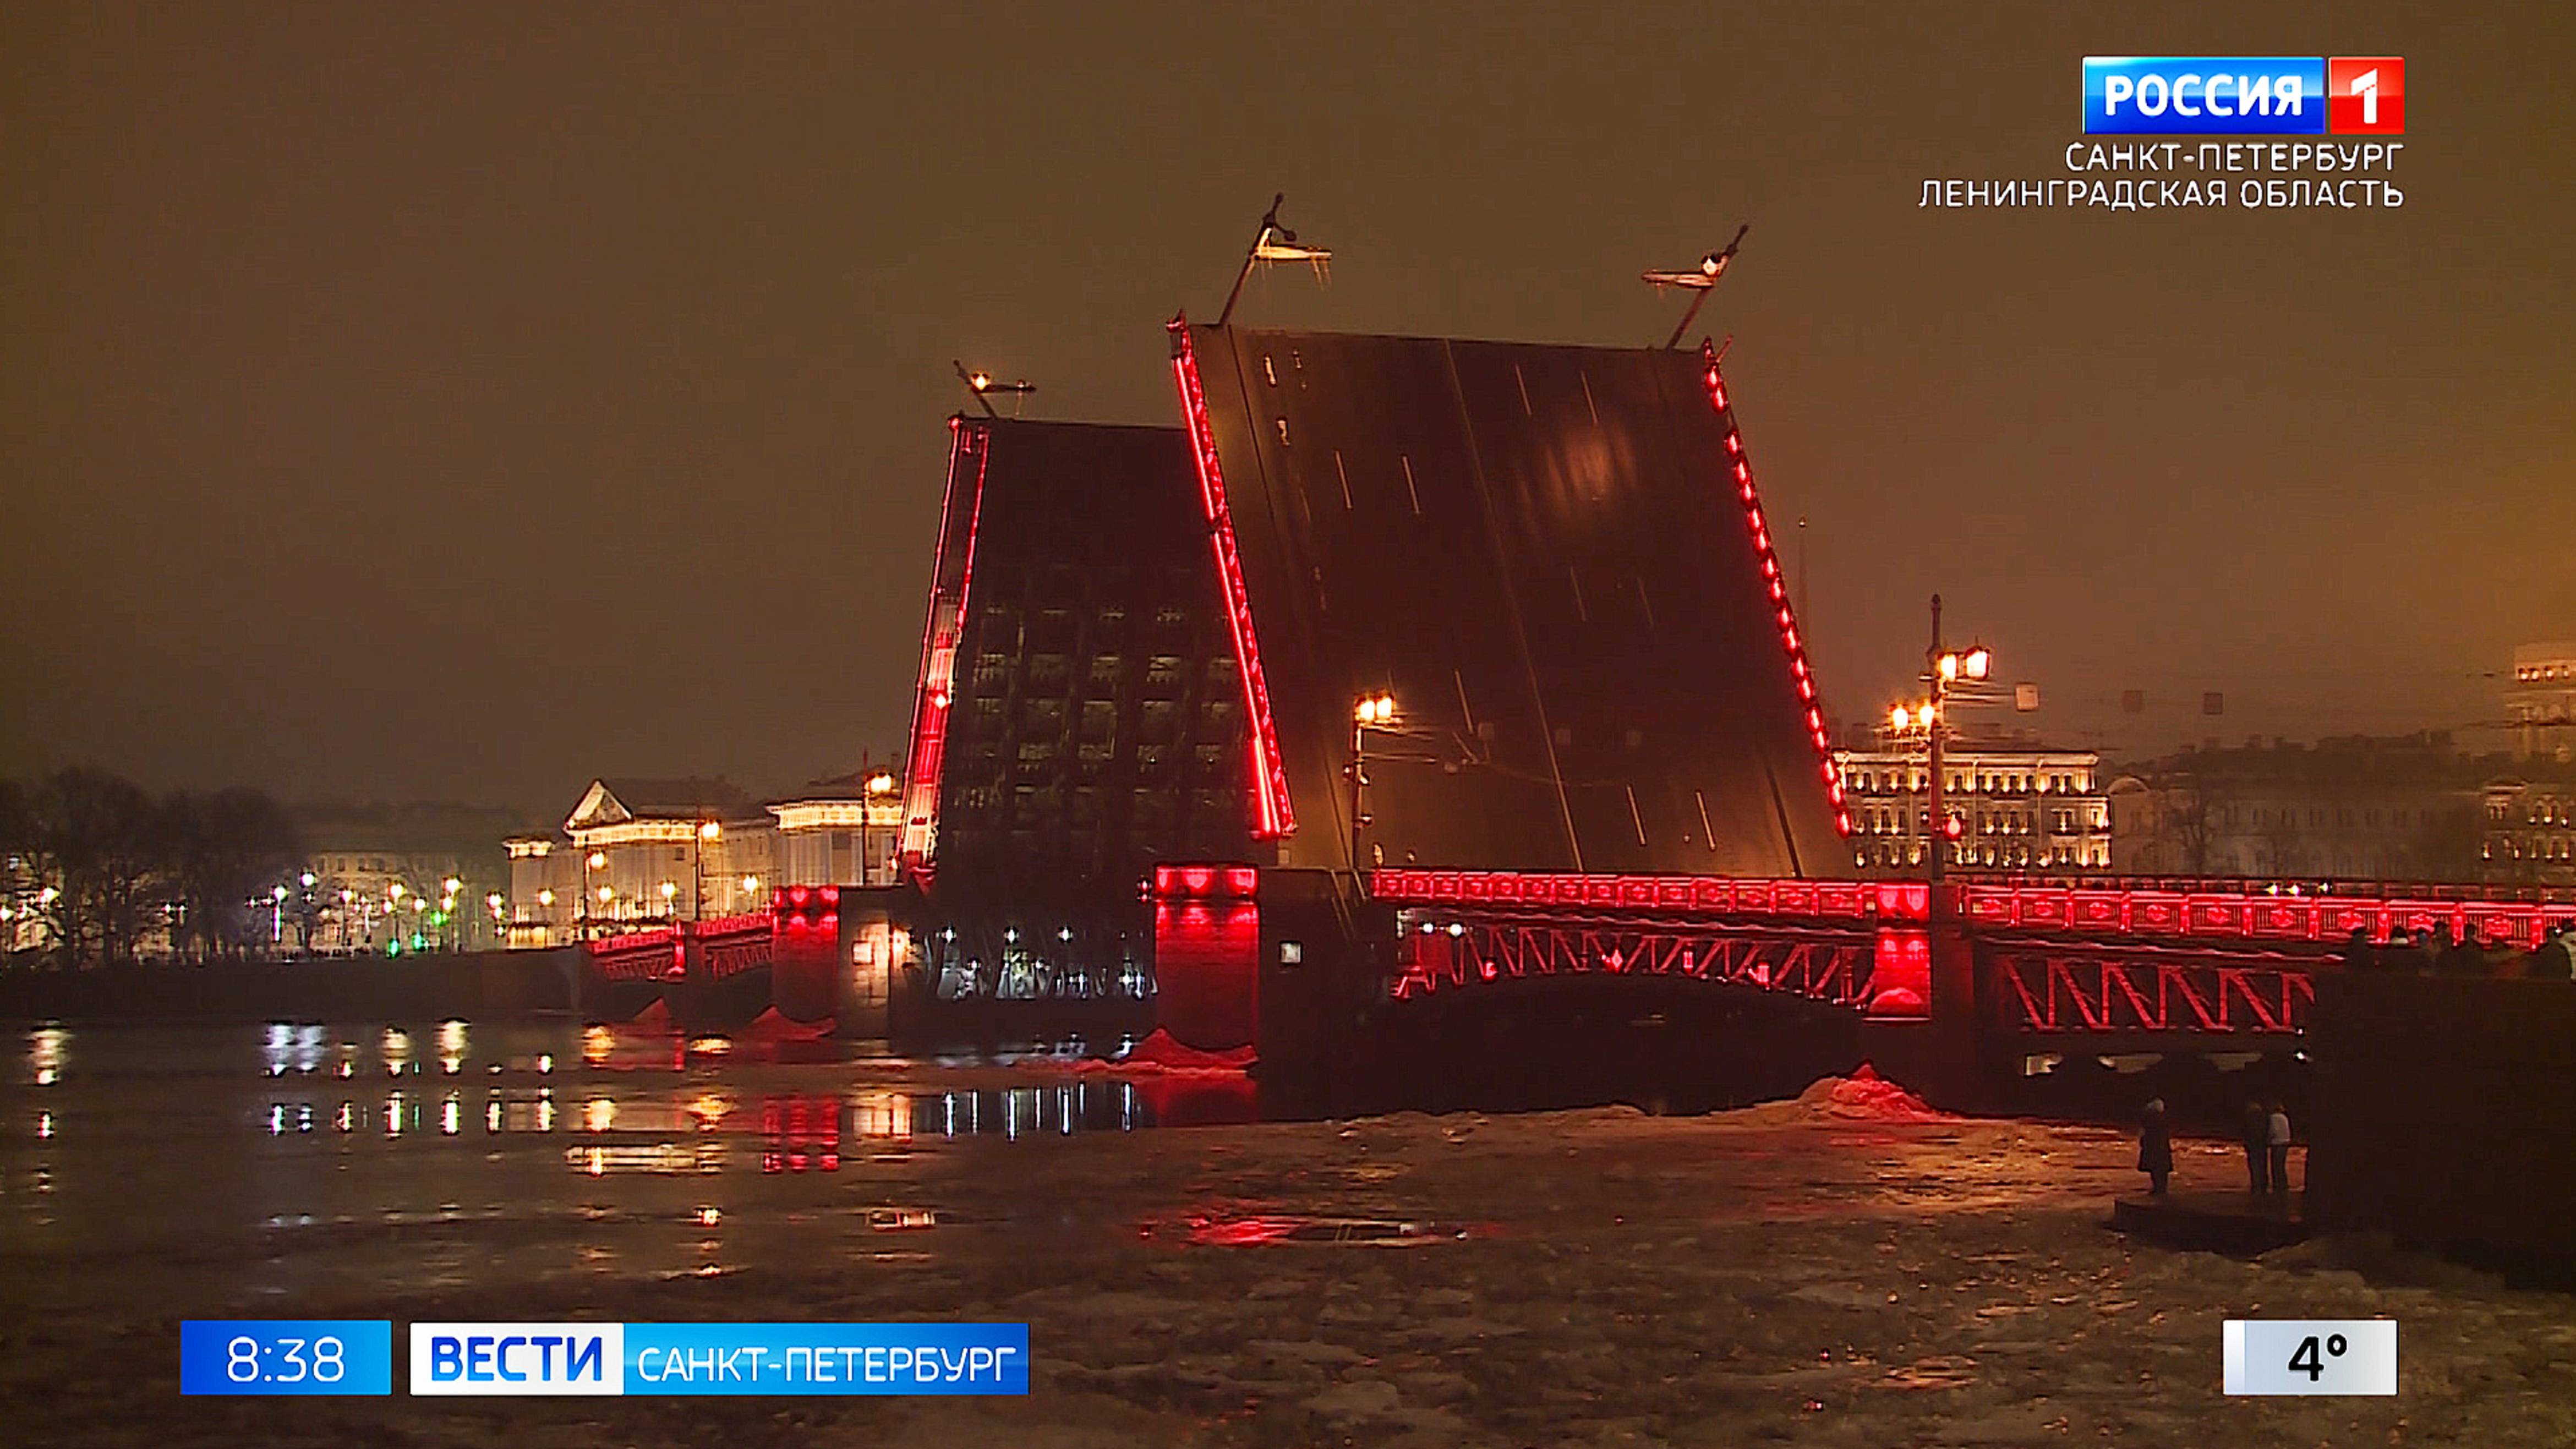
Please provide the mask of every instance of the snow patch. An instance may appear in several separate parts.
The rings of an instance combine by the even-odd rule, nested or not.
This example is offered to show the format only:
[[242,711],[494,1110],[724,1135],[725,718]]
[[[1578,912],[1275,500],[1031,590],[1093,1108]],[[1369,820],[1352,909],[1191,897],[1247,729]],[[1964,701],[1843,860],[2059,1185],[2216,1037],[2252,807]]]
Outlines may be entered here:
[[1257,1051],[1249,1046],[1214,1052],[1189,1047],[1159,1027],[1115,1060],[1086,1059],[1076,1066],[1076,1071],[1113,1073],[1123,1075],[1146,1073],[1166,1075],[1240,1077],[1257,1059]]
[[1797,1099],[1797,1105],[1812,1114],[1838,1119],[1917,1122],[1953,1121],[1958,1119],[1933,1108],[1901,1086],[1878,1076],[1870,1065],[1863,1062],[1850,1077],[1825,1077],[1810,1085]]

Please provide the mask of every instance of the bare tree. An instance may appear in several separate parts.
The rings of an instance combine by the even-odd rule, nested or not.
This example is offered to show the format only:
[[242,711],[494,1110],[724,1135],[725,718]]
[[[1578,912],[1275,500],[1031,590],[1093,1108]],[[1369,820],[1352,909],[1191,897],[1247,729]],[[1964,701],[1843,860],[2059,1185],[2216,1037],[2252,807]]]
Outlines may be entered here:
[[300,859],[296,833],[289,815],[270,797],[256,789],[232,788],[205,795],[174,791],[159,807],[159,831],[169,871],[170,899],[180,909],[172,944],[181,954],[199,960],[247,954],[255,941],[268,942],[266,934],[252,930],[253,903],[281,886],[303,904],[287,881]]
[[2158,781],[2155,831],[2159,845],[2169,844],[2187,875],[2207,876],[2212,850],[2218,794],[2205,768],[2196,760],[2188,762]]
[[2265,859],[2265,871],[2272,876],[2286,878],[2310,873],[2310,857],[2305,834],[2298,823],[2296,806],[2283,805],[2264,821],[2260,833]]
[[56,898],[42,912],[70,965],[130,961],[140,936],[161,903],[156,893],[160,851],[155,806],[143,791],[118,775],[85,766],[56,771],[32,794],[32,833],[39,868],[56,888]]
[[2479,847],[2484,835],[2477,806],[2464,801],[2437,805],[2422,811],[2422,817],[2406,843],[2405,854],[2411,871],[2426,880],[2463,881],[2476,879],[2480,868]]

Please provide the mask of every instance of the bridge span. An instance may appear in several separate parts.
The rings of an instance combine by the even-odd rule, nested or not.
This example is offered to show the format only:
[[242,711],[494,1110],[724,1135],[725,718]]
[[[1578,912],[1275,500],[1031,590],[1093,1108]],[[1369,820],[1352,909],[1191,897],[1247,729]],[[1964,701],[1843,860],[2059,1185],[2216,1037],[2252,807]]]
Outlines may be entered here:
[[2314,1010],[2317,974],[2343,968],[2338,950],[2355,927],[2380,940],[2391,927],[2446,929],[2527,949],[2572,905],[2543,899],[2492,900],[2452,888],[2383,888],[2383,895],[2316,895],[2233,881],[2092,885],[1974,880],[1944,883],[1409,869],[1373,871],[1355,896],[1349,879],[1312,872],[1163,868],[1154,879],[1157,955],[1168,1029],[1200,1046],[1257,1044],[1265,1061],[1287,1074],[1317,1053],[1367,1052],[1365,1025],[1481,996],[1504,1012],[1512,995],[1561,1004],[1569,992],[1790,998],[1854,1018],[1863,1053],[1928,1095],[1964,1106],[1991,1099],[1995,1083],[2080,1055],[2298,1056]]

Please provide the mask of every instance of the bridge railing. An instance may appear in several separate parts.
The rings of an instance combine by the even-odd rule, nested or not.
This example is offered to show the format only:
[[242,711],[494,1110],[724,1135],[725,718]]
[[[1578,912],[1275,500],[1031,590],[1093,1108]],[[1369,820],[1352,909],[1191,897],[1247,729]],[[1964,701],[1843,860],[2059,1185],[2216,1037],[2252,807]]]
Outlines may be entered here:
[[[2576,914],[2576,901],[2469,898],[2475,887],[2441,887],[2450,895],[2406,894],[2417,887],[2390,885],[2368,896],[2348,887],[2320,895],[2307,885],[2157,878],[2150,884],[1969,880],[1944,882],[1941,914],[1983,930],[2125,938],[2336,943],[2358,928],[2376,942],[2401,925],[2412,933],[2442,926],[2456,937],[2497,938],[2524,948],[2539,944],[2549,923]],[[1371,872],[1368,889],[1378,900],[1403,906],[1637,911],[1685,918],[1736,917],[1840,923],[1918,923],[1933,917],[1932,886],[1923,881],[1797,880],[1703,876],[1558,873],[1404,868]]]
[[2177,875],[2107,875],[2088,873],[1961,871],[1950,876],[1954,883],[2023,888],[2070,888],[2136,890],[2211,895],[2322,897],[2412,901],[2514,903],[2564,907],[2576,914],[2576,887],[2455,882],[2253,877],[2201,877]]
[[718,979],[771,964],[776,916],[768,910],[740,915],[670,923],[598,938],[582,943],[593,968],[604,978],[614,980],[678,980],[685,974],[690,942],[698,943],[710,975]]

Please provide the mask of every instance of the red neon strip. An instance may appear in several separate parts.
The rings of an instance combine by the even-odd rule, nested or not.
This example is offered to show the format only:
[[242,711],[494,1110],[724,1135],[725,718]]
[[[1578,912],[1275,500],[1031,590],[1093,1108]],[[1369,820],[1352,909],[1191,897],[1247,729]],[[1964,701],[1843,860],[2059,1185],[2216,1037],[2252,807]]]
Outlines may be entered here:
[[[952,708],[957,649],[962,643],[984,480],[989,461],[991,436],[988,428],[961,418],[951,418],[952,446],[943,504],[939,546],[925,618],[925,629],[906,785],[906,805],[900,852],[917,869],[927,865],[934,848],[945,740]],[[976,462],[954,611],[942,629],[942,580],[946,571],[951,509],[955,507],[962,461],[971,450]]]
[[1284,763],[1279,749],[1219,460],[1185,316],[1177,315],[1167,326],[1171,336],[1173,367],[1202,492],[1203,513],[1209,529],[1250,722],[1251,768],[1255,839],[1279,839],[1294,833],[1295,824]]
[[[2352,925],[2363,925],[2376,938],[2390,925],[2417,927],[2466,919],[2479,931],[2502,930],[2519,946],[2537,944],[2545,924],[2568,911],[2564,904],[2535,902],[2458,902],[2416,898],[2189,894],[2162,889],[1969,882],[1954,887],[1960,914],[1980,926],[1998,929],[2043,929],[2096,938],[2139,936],[2205,940],[2232,937],[2338,944]],[[1404,868],[1368,872],[1367,889],[1379,901],[1410,905],[1492,904],[1506,906],[1630,907],[1677,915],[1776,915],[1832,920],[1925,920],[1930,914],[1931,888],[1923,881],[1829,882],[1720,877],[1533,873]],[[2218,908],[2241,903],[2265,910]]]
[[1713,346],[1703,341],[1704,384],[1724,431],[1724,447],[1731,458],[1740,496],[1772,602],[1795,687],[1803,704],[1808,732],[1819,757],[1839,833],[1849,838],[1855,829],[1831,755],[1828,734],[1814,701],[1815,693],[1801,636],[1781,582],[1781,572],[1765,522]]

